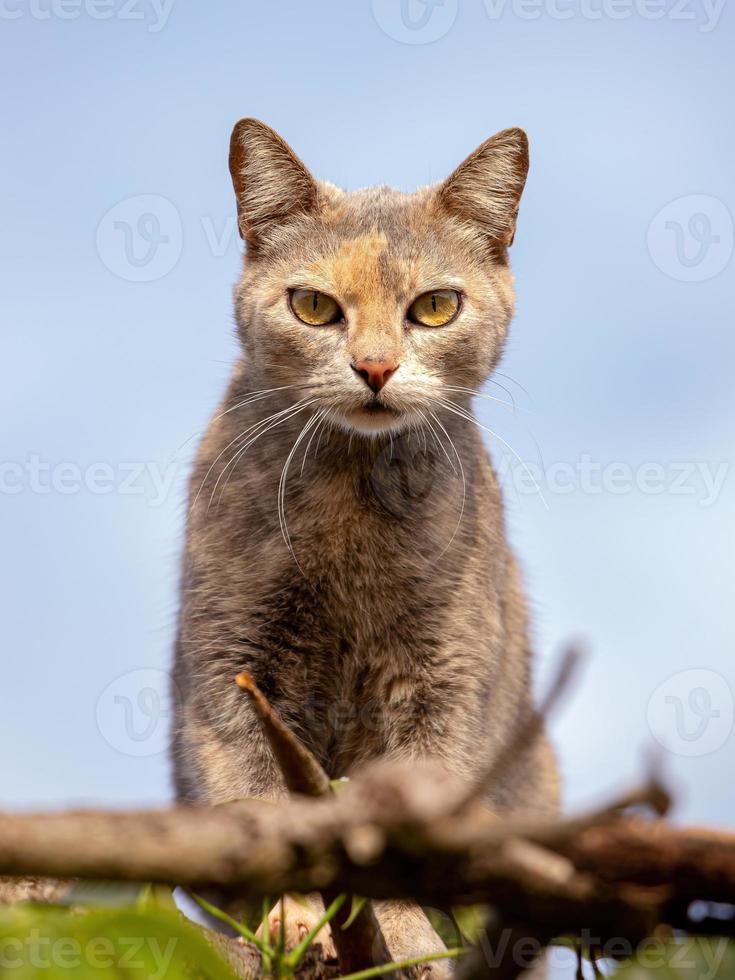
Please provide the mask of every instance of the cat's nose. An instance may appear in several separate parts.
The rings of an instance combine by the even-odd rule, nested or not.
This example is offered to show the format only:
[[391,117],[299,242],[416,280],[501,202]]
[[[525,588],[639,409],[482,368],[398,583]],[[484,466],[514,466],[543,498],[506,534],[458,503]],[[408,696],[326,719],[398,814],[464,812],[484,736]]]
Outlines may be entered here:
[[399,364],[392,358],[376,359],[367,357],[360,360],[352,361],[351,367],[376,394],[384,387],[390,378],[397,371]]

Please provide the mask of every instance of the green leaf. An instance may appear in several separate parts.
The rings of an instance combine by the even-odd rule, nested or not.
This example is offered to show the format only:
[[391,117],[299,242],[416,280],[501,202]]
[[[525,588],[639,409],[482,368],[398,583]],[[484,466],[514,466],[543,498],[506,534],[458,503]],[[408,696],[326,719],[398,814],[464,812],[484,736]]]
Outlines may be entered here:
[[204,932],[175,911],[151,907],[142,913],[134,909],[101,909],[77,911],[58,906],[24,905],[0,910],[0,947],[3,959],[3,975],[12,976],[13,980],[68,980],[72,977],[99,980],[192,980],[236,980],[235,974],[210,945]]

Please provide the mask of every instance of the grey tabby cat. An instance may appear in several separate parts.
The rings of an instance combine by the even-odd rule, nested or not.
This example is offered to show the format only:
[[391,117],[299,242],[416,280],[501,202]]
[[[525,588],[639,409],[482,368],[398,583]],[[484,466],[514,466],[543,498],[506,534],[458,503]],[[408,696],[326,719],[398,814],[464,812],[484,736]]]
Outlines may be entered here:
[[[246,669],[332,777],[350,775],[375,759],[432,760],[469,781],[501,751],[532,711],[526,611],[517,566],[506,542],[501,493],[472,414],[471,399],[498,364],[515,301],[507,257],[529,162],[524,131],[508,129],[487,140],[442,183],[408,195],[382,186],[349,193],[315,179],[282,139],[257,119],[243,119],[233,129],[230,163],[246,257],[234,298],[241,353],[224,399],[199,448],[192,479],[175,675],[179,686],[174,751],[176,785],[180,800],[206,805],[240,797],[276,798],[285,792],[274,761],[234,677]],[[544,738],[518,757],[514,770],[489,792],[486,803],[496,812],[554,813],[559,792],[554,759]],[[377,910],[393,955],[427,953],[441,944],[418,908],[385,902]],[[295,903],[288,926],[291,943],[314,920],[312,908]]]

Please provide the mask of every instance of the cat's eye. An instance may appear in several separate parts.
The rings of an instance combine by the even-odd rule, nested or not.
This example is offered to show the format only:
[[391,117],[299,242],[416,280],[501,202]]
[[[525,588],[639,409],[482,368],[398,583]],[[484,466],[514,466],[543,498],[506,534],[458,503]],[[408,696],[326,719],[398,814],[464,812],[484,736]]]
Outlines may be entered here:
[[411,305],[408,311],[407,317],[410,322],[424,326],[434,327],[446,325],[457,315],[460,307],[460,294],[454,290],[435,290],[420,295]]
[[341,308],[333,298],[321,292],[310,289],[298,288],[290,291],[289,297],[291,309],[297,318],[307,324],[317,326],[332,324],[340,321],[344,318]]

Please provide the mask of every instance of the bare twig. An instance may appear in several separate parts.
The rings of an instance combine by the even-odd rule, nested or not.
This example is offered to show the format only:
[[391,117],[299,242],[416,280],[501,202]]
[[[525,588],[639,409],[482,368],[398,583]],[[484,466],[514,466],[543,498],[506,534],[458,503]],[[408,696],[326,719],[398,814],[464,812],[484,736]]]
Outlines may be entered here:
[[316,758],[283,722],[258,687],[253,677],[248,672],[241,672],[235,679],[238,686],[247,693],[290,792],[303,794],[309,796],[322,796],[330,792],[330,780]]

